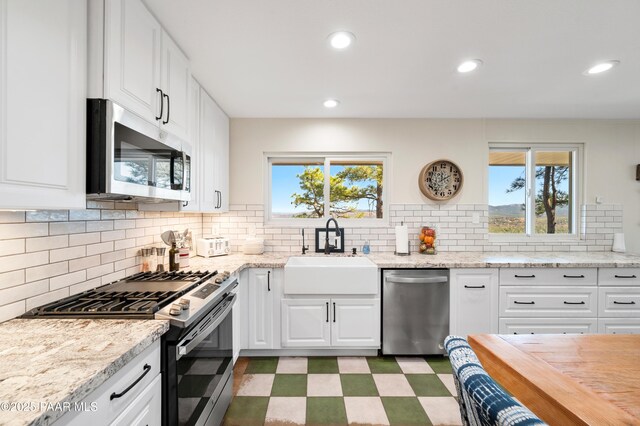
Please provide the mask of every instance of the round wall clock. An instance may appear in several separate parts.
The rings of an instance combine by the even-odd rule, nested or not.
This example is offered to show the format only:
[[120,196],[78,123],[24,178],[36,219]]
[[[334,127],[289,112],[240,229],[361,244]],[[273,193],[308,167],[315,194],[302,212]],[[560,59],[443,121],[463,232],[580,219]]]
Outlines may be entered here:
[[463,175],[459,167],[454,163],[448,160],[441,159],[430,163],[423,167],[419,175],[419,187],[422,193],[427,197],[433,200],[439,201],[448,200],[458,194],[463,184]]

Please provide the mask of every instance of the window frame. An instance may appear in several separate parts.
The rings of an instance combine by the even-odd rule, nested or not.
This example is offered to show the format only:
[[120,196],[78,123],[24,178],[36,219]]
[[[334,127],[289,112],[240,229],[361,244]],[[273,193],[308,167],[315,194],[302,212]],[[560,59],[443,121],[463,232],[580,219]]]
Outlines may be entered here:
[[[491,151],[504,152],[525,152],[525,172],[527,184],[525,188],[526,207],[525,218],[525,234],[505,233],[488,233],[489,240],[499,242],[517,242],[574,241],[582,239],[582,218],[580,212],[582,204],[585,183],[584,176],[584,143],[544,143],[534,142],[530,143],[516,142],[494,142],[489,144],[488,155]],[[570,152],[572,160],[572,171],[570,177],[569,190],[572,196],[572,203],[570,210],[571,229],[569,233],[563,234],[557,234],[535,233],[536,168],[535,163],[535,152]],[[487,173],[486,190],[487,209],[489,205],[489,190],[490,186],[489,173]],[[487,155],[487,167],[490,167],[489,159]]]
[[[330,173],[330,166],[332,161],[382,162],[383,168],[383,191],[382,195],[383,209],[383,218],[349,219],[338,219],[339,227],[388,227],[390,223],[389,192],[391,185],[391,153],[385,152],[374,152],[356,153],[350,152],[338,153],[308,152],[304,153],[288,152],[265,152],[263,164],[265,168],[264,173],[264,227],[324,227],[329,218],[330,204],[330,183],[329,179]],[[272,218],[272,166],[280,161],[290,163],[298,161],[303,162],[317,161],[323,163],[325,180],[324,185],[324,216],[320,218]]]

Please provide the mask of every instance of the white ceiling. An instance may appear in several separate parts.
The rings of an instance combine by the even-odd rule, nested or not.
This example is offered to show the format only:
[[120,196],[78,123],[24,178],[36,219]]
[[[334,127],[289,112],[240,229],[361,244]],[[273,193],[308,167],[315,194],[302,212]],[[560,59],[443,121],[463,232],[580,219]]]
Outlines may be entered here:
[[[193,74],[231,117],[351,117],[640,118],[640,0],[220,0],[145,0],[149,7],[191,59]],[[357,36],[357,42],[348,51],[335,51],[328,46],[327,35],[337,30],[349,30]],[[608,73],[589,77],[581,73],[599,60],[619,59],[621,64]],[[455,69],[462,60],[481,58],[485,64],[472,74],[458,74]],[[335,110],[326,110],[321,103],[327,98],[338,98],[342,103]]]

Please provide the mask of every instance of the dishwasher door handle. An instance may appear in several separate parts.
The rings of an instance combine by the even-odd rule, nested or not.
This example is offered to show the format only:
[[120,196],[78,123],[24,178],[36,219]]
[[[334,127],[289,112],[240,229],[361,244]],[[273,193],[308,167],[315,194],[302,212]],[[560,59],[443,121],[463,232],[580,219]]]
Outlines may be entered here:
[[448,277],[441,276],[439,277],[407,277],[391,276],[387,276],[385,281],[389,283],[410,284],[423,284],[442,283],[446,283],[449,281]]

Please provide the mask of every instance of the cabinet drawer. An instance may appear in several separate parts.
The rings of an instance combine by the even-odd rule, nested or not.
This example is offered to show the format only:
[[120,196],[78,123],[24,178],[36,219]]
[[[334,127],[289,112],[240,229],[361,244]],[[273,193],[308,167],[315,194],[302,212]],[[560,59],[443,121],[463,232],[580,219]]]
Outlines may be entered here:
[[[64,425],[81,426],[92,424],[108,424],[124,413],[128,408],[160,374],[160,342],[156,341],[119,370],[114,375],[83,399],[82,403],[87,407],[96,406],[96,411],[71,412],[60,418],[56,424]],[[138,382],[124,395],[118,398],[110,399],[113,393],[120,394],[144,374],[143,378]],[[150,367],[145,369],[146,364]]]
[[640,268],[599,268],[599,286],[640,286]]
[[606,334],[640,334],[640,318],[633,318],[629,319],[625,318],[602,318],[598,320],[598,332]]
[[592,285],[597,285],[598,279],[597,268],[500,268],[500,285],[577,285],[581,286]]
[[582,334],[595,333],[597,330],[597,320],[594,318],[555,318],[551,319],[535,318],[524,318],[522,319],[509,318],[500,320],[499,330],[500,334]]
[[596,317],[597,309],[597,287],[509,287],[501,286],[499,291],[500,297],[500,317]]
[[598,315],[602,317],[640,317],[640,287],[600,287],[598,296],[599,304]]

